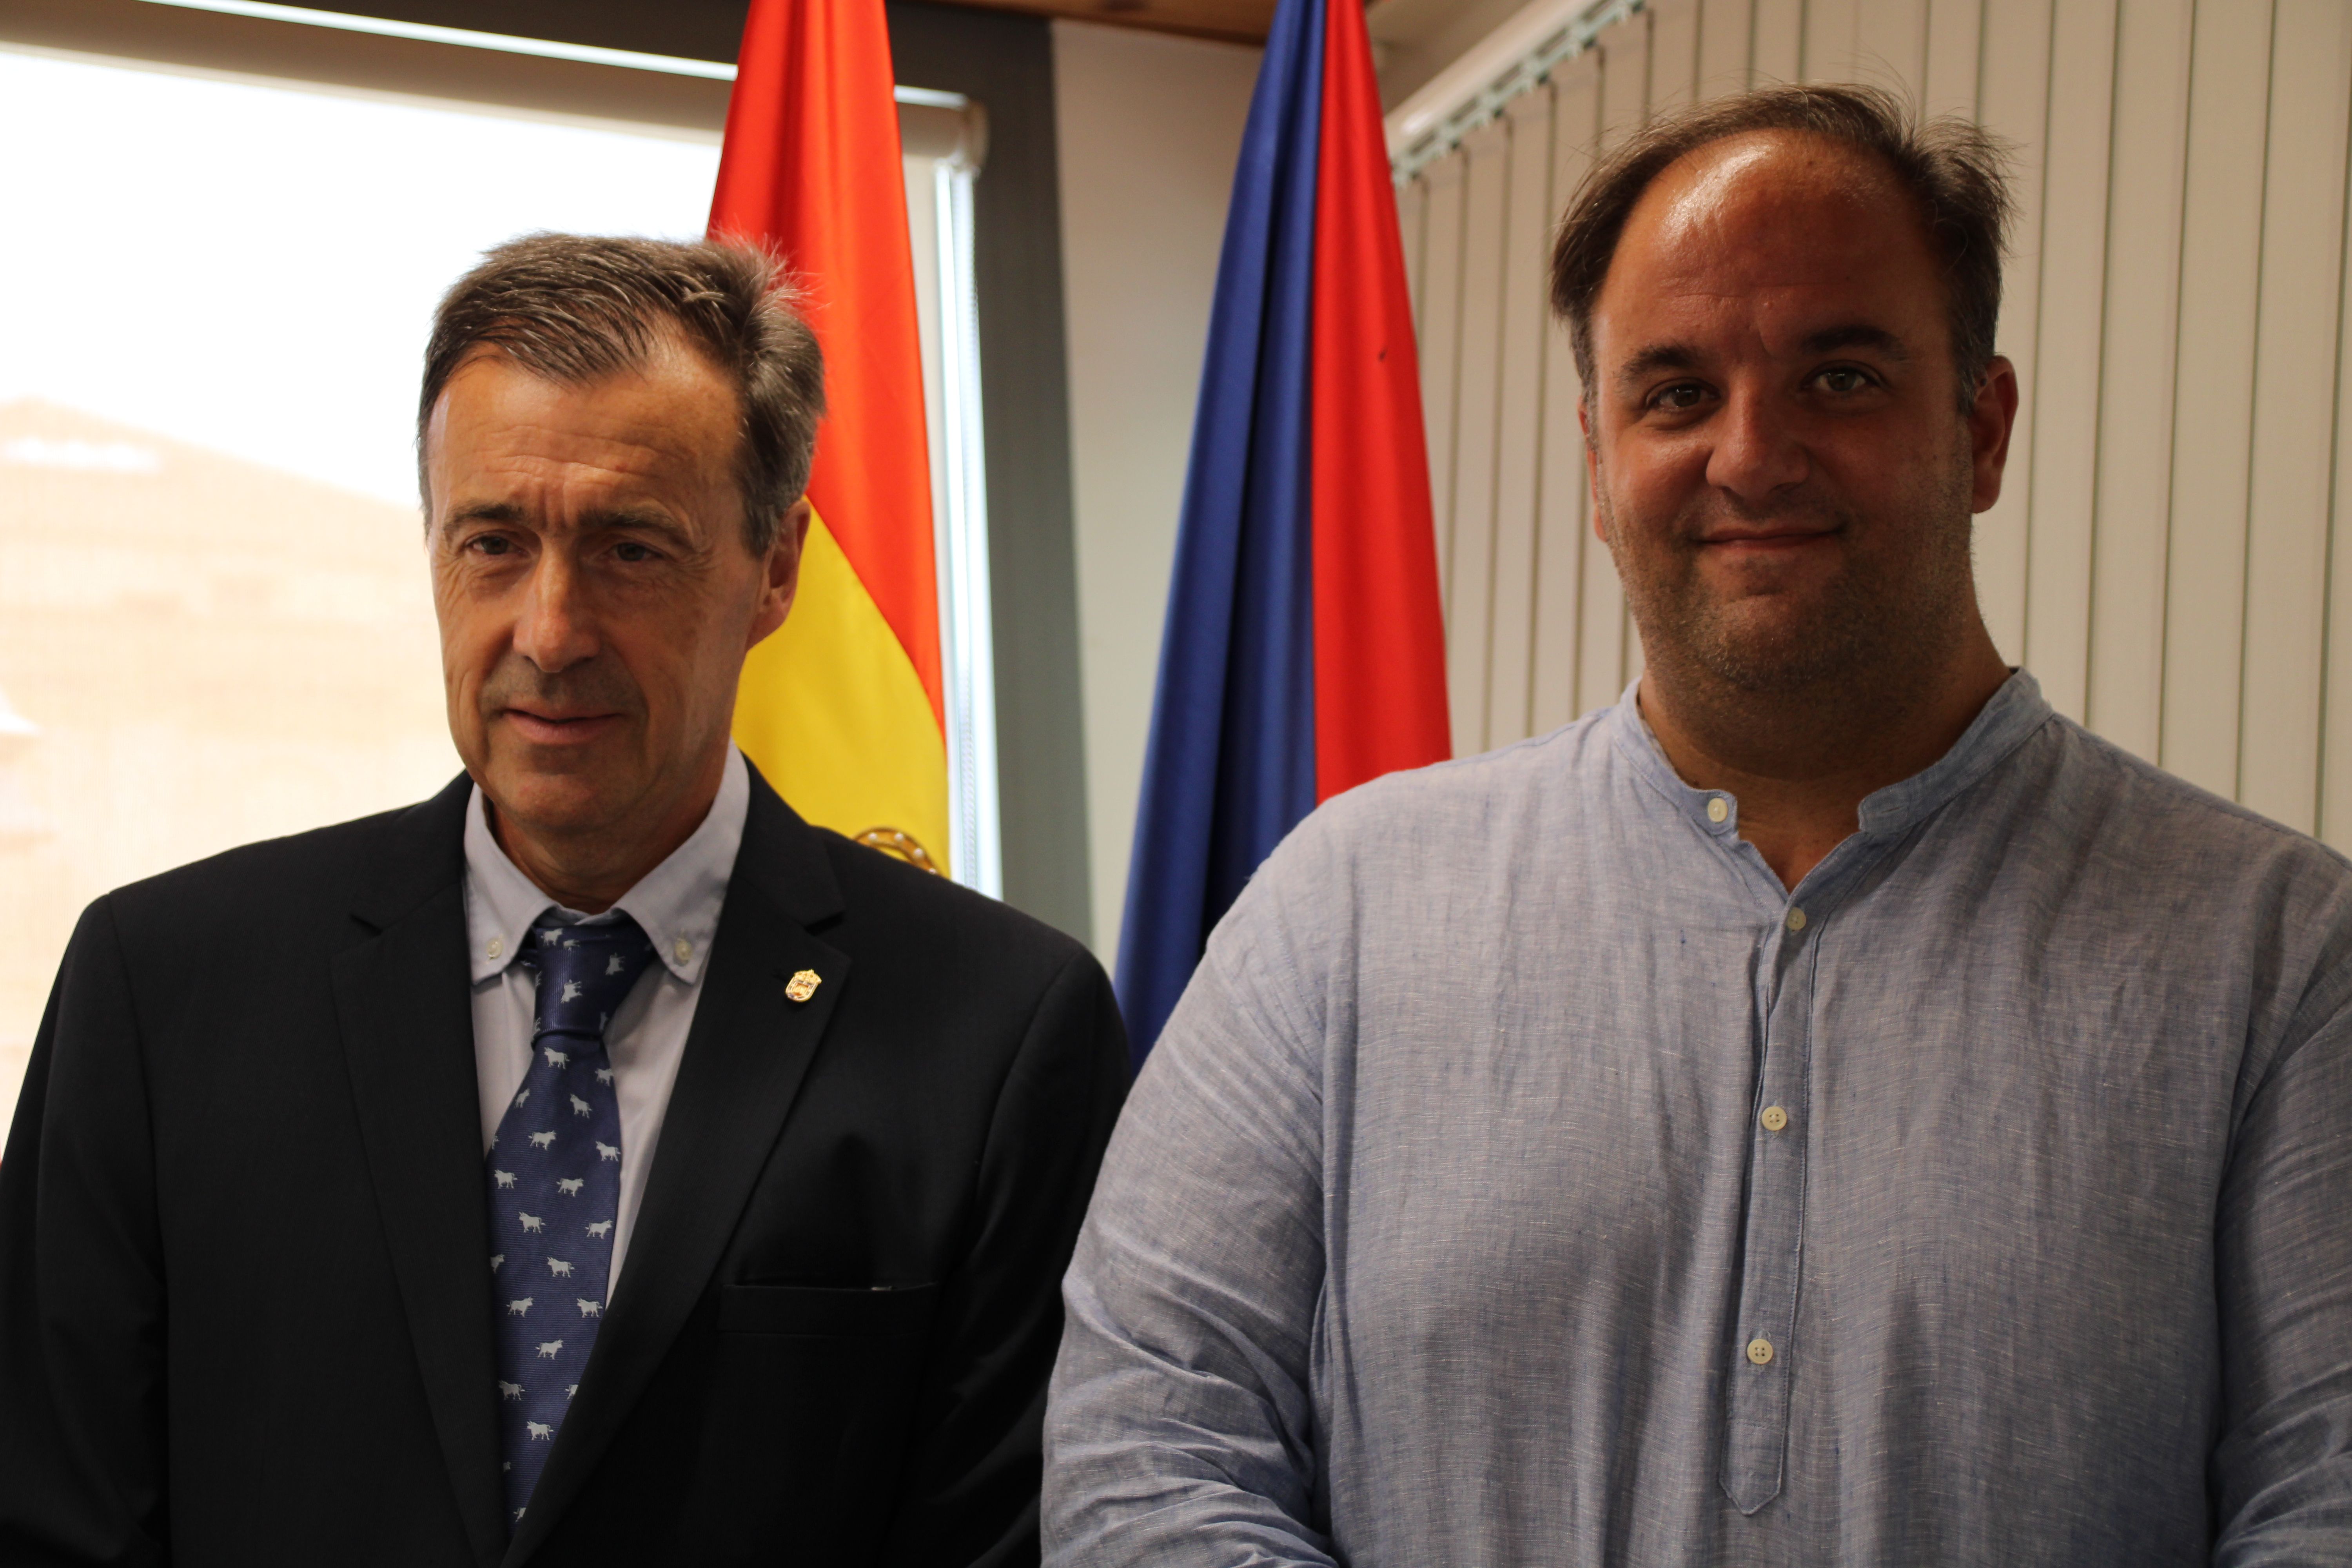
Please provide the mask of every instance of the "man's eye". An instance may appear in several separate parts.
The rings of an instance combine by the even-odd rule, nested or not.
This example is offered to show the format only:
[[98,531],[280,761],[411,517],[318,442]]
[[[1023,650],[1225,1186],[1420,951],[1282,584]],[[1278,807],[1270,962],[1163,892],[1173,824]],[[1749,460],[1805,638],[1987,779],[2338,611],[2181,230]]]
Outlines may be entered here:
[[480,535],[467,542],[467,548],[477,552],[492,556],[501,556],[512,552],[512,542],[501,536],[494,535]]
[[1685,411],[1697,405],[1704,396],[1703,389],[1695,384],[1678,384],[1664,389],[1653,397],[1653,406],[1664,411]]
[[616,546],[616,554],[620,560],[631,563],[648,562],[657,559],[656,552],[640,542],[624,542]]
[[1847,395],[1865,389],[1870,384],[1870,379],[1864,372],[1849,367],[1841,367],[1822,371],[1818,378],[1822,388],[1835,395]]

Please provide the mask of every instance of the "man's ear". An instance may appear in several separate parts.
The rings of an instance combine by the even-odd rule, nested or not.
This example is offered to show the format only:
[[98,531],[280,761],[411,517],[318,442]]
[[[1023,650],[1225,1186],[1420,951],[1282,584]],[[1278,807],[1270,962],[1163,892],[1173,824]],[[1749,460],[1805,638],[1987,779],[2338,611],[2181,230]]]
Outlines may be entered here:
[[1598,469],[1598,449],[1593,435],[1591,415],[1588,397],[1580,396],[1577,405],[1577,417],[1583,438],[1583,450],[1587,464],[1589,490],[1591,502],[1591,525],[1595,537],[1604,543],[1608,542],[1604,508],[1601,497]]
[[1993,357],[1967,416],[1972,454],[1972,511],[1979,514],[1990,509],[2000,498],[2012,430],[2019,405],[2019,388],[2012,363],[2004,356]]
[[795,598],[805,538],[814,512],[805,494],[793,503],[781,521],[773,542],[761,563],[762,576],[760,600],[750,628],[746,647],[753,647],[783,625]]

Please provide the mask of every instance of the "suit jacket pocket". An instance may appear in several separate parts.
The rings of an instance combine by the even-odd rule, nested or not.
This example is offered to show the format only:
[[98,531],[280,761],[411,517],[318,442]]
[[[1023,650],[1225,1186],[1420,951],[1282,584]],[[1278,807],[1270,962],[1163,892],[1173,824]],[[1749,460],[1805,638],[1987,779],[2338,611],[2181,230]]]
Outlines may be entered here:
[[937,1285],[867,1289],[732,1283],[719,1288],[718,1326],[721,1333],[788,1335],[857,1339],[884,1339],[920,1335],[927,1330],[938,1296]]
[[[932,1285],[885,1289],[722,1282],[716,1290],[715,1331],[704,1340],[708,1362],[692,1382],[698,1389],[698,1441],[681,1447],[686,1472],[669,1543],[658,1560],[713,1568],[725,1564],[783,1562],[846,1566],[870,1559],[888,1512],[908,1444],[916,1438],[918,1389],[940,1291]],[[793,1542],[791,1554],[778,1558],[778,1542]]]

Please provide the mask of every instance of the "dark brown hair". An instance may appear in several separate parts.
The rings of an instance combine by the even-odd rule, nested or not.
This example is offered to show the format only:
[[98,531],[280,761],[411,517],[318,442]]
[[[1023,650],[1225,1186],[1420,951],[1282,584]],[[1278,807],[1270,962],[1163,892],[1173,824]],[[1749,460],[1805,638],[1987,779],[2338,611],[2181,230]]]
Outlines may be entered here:
[[738,392],[740,444],[736,461],[748,543],[756,556],[772,548],[784,515],[805,490],[824,397],[822,353],[773,258],[742,245],[537,233],[496,247],[450,289],[436,310],[426,353],[416,430],[422,488],[425,428],[448,379],[475,350],[489,347],[533,374],[562,384],[579,385],[645,363],[662,331],[673,331],[732,382]]
[[1628,216],[1652,182],[1675,161],[1715,142],[1750,132],[1774,131],[1807,133],[1851,146],[1878,159],[1915,199],[1947,279],[1953,354],[1962,411],[1970,406],[1992,357],[2001,288],[2000,262],[2013,205],[2004,174],[2008,147],[1971,121],[1947,115],[1923,124],[1900,99],[1879,89],[1853,85],[1776,86],[1716,100],[1653,121],[1600,160],[1581,183],[1561,220],[1552,263],[1550,300],[1569,326],[1579,374],[1588,386],[1591,382],[1591,313]]

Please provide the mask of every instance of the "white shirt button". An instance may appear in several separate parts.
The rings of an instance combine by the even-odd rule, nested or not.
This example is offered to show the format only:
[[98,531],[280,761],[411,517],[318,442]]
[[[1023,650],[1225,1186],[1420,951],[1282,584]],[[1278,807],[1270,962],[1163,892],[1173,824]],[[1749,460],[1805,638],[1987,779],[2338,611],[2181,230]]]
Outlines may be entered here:
[[1773,1359],[1774,1350],[1769,1340],[1759,1337],[1750,1341],[1746,1348],[1747,1358],[1756,1366],[1762,1367]]
[[488,940],[486,948],[487,956],[494,960],[501,958],[505,947],[502,938],[495,936]]
[[1765,1129],[1773,1132],[1780,1132],[1787,1127],[1789,1121],[1788,1114],[1782,1107],[1776,1105],[1765,1108],[1760,1116],[1760,1121]]
[[1787,930],[1791,932],[1801,932],[1807,925],[1807,918],[1801,908],[1791,908],[1787,914],[1785,922]]
[[1718,795],[1710,799],[1706,807],[1706,814],[1711,822],[1720,824],[1727,820],[1729,814],[1729,805],[1725,797]]
[[683,963],[690,960],[693,951],[693,945],[688,939],[680,938],[676,940],[673,950],[677,961]]

